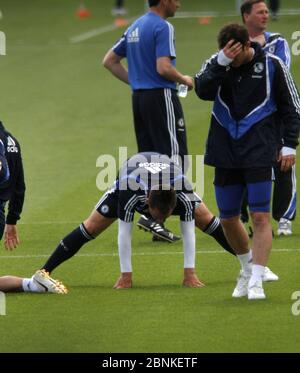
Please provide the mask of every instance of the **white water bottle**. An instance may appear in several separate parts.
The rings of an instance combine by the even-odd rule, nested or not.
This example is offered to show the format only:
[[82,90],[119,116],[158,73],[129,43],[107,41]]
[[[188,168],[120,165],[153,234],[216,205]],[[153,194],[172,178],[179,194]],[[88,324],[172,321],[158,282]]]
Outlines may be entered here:
[[188,90],[188,86],[183,84],[179,84],[178,87],[178,96],[184,98],[187,96]]

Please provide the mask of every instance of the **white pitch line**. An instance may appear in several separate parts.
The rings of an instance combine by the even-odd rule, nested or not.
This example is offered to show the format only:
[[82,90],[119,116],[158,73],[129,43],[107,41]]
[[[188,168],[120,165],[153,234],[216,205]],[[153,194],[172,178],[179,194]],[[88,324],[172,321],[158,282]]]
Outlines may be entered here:
[[75,224],[79,225],[80,223],[80,221],[78,220],[76,221],[49,221],[31,222],[19,222],[18,225],[50,225],[71,224]]
[[[174,255],[181,255],[184,253],[181,251],[177,251],[173,252],[150,252],[134,253],[131,255],[136,256],[151,256]],[[48,257],[51,255],[49,254],[40,254],[36,255],[24,255],[4,256],[0,256],[0,262],[1,260],[2,259],[22,259],[41,258]],[[114,257],[118,256],[118,255],[117,251],[116,253],[100,253],[82,254],[78,254],[74,256],[78,257]],[[196,254],[224,254],[227,252],[224,250],[202,250],[200,251],[196,251]],[[273,248],[272,253],[280,252],[300,252],[300,249],[274,249]]]
[[[84,33],[70,38],[70,42],[73,44],[81,42],[89,39],[96,36],[104,34],[110,32],[119,28],[119,27],[114,24],[110,24],[99,28],[93,29],[89,31]],[[139,17],[140,16],[135,16],[137,17],[133,17],[127,20],[129,24],[133,21]]]
[[[84,33],[70,38],[70,42],[73,44],[79,43],[89,39],[115,30],[120,28],[114,24],[110,24],[99,28],[93,29]],[[234,17],[240,15],[235,12],[222,13],[211,11],[212,12],[206,11],[208,12],[178,12],[175,17],[175,19],[186,19],[190,18],[211,17],[215,18],[218,17]],[[283,9],[280,13],[279,11],[279,16],[296,15],[300,15],[300,8],[294,9]],[[140,15],[127,19],[128,25],[140,16]]]
[[[178,12],[174,18],[184,19],[191,18],[212,17],[212,18],[221,17],[236,17],[236,16],[240,17],[240,14],[236,12],[229,12],[223,13],[212,11],[209,11],[205,12]],[[277,14],[280,16],[295,15],[299,15],[300,13],[300,8],[295,8],[297,9],[284,9]]]

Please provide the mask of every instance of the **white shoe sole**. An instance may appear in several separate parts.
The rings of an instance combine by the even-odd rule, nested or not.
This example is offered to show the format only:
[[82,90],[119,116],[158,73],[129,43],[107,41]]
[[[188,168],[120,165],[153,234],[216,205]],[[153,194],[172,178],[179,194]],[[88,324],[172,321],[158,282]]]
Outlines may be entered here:
[[256,296],[258,295],[253,296],[249,296],[248,294],[248,300],[262,300],[266,299],[266,296],[264,295]]
[[243,294],[239,293],[241,294],[236,294],[234,291],[232,294],[233,299],[234,298],[241,298],[247,296],[247,292],[246,292]]
[[282,236],[288,236],[292,234],[292,232],[290,231],[286,231],[278,230],[277,233],[278,236],[284,235]]
[[259,294],[248,292],[248,299],[251,300],[261,300],[266,299],[266,297],[265,293]]
[[274,282],[279,280],[279,277],[278,276],[275,278],[276,277],[270,278],[263,276],[262,281],[265,282]]

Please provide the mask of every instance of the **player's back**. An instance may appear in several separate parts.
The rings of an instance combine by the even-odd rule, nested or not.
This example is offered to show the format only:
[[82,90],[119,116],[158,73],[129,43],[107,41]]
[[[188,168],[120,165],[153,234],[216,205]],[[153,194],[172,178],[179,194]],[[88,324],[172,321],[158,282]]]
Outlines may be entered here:
[[129,187],[132,190],[142,189],[145,190],[149,190],[162,185],[166,187],[173,187],[177,180],[181,183],[181,182],[184,177],[181,168],[174,163],[168,156],[153,152],[141,152],[143,153],[138,153],[128,159],[122,167],[119,174],[120,185],[120,189]]
[[158,57],[160,57],[161,50],[165,48],[164,44],[168,45],[170,43],[173,47],[168,48],[168,52],[162,54],[169,54],[173,58],[172,62],[175,66],[175,50],[173,46],[173,40],[169,40],[171,35],[174,33],[172,25],[153,12],[148,12],[143,16],[136,20],[128,29],[126,33],[126,55],[128,62],[129,81],[133,89],[173,88],[175,88],[175,83],[167,80],[158,74],[156,67],[156,61]]

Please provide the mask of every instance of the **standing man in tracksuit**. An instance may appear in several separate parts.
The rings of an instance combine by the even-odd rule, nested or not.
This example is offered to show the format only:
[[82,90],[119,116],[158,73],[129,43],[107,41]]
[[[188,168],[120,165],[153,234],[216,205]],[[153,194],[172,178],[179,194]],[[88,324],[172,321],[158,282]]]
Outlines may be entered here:
[[[5,129],[1,121],[0,122],[0,151],[1,157],[5,157],[1,164],[3,169],[6,159],[8,167],[6,173],[7,177],[4,178],[4,181],[0,182],[0,240],[4,233],[4,246],[9,250],[16,248],[19,243],[19,240],[16,223],[20,218],[23,206],[25,193],[25,187],[23,167],[20,145],[16,138]],[[8,212],[6,217],[5,213],[5,207],[8,201]],[[0,173],[1,174],[3,170]]]
[[[188,154],[185,122],[182,107],[177,94],[176,84],[179,83],[188,86],[189,90],[193,88],[193,77],[181,74],[176,68],[176,58],[174,28],[166,19],[174,16],[180,5],[180,0],[149,0],[149,10],[146,14],[139,18],[129,27],[121,38],[105,56],[103,62],[104,66],[115,76],[122,81],[130,85],[132,90],[132,103],[135,133],[139,152],[153,151],[168,155],[176,164],[183,164],[183,157]],[[153,222],[146,217],[142,216],[138,225],[148,230]],[[120,61],[125,58],[127,58],[128,70]],[[172,234],[172,240],[176,241],[180,238]]]
[[[264,0],[246,0],[241,7],[241,13],[243,21],[249,33],[250,40],[259,43],[265,51],[275,55],[281,59],[289,70],[291,58],[289,47],[287,41],[278,33],[265,32],[269,18],[269,10]],[[278,223],[277,235],[288,235],[292,234],[292,222],[296,215],[296,167],[294,164],[292,168],[284,172],[280,168],[280,162],[275,162],[273,166],[274,176],[274,187],[272,207],[272,213],[273,217]],[[248,222],[247,202],[243,204],[242,213],[242,220]],[[284,144],[280,139],[279,150]]]
[[[216,198],[223,228],[230,244],[235,250],[242,266],[242,270],[232,296],[239,297],[248,295],[248,299],[265,299],[265,294],[262,285],[262,278],[268,259],[272,244],[272,234],[270,222],[270,203],[272,187],[272,165],[277,158],[283,171],[289,170],[295,162],[295,149],[298,144],[300,121],[300,99],[297,89],[287,68],[279,58],[263,51],[259,44],[250,42],[249,35],[246,28],[237,24],[230,24],[221,30],[218,37],[220,51],[205,63],[195,79],[196,94],[202,99],[214,101],[210,128],[206,146],[205,163],[215,167],[215,177],[214,181]],[[239,217],[243,195],[247,189],[250,213],[254,229],[252,252],[252,259],[249,253],[249,237]],[[282,137],[284,144],[278,155],[278,142]],[[253,262],[252,269],[249,262]]]
[[269,4],[271,12],[272,19],[274,20],[278,20],[278,13],[280,6],[280,0],[269,0]]

